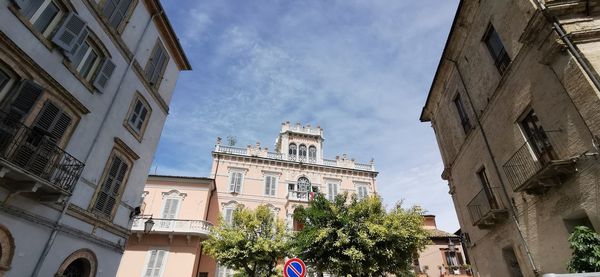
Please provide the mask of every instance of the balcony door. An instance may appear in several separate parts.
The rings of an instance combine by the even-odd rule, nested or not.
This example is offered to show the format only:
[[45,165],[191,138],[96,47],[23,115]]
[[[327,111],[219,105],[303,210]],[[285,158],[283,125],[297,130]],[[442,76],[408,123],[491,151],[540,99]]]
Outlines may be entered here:
[[524,116],[520,123],[522,129],[528,142],[528,143],[535,155],[542,164],[546,164],[550,161],[556,159],[554,152],[547,135],[540,123],[538,118],[535,112],[531,110]]
[[485,167],[482,168],[482,169],[477,172],[478,177],[480,181],[480,183],[487,198],[490,210],[498,209],[498,203],[494,193],[493,188],[492,188],[486,173]]
[[161,217],[163,220],[159,223],[161,228],[169,229],[175,227],[175,221],[172,219],[176,219],[178,214],[181,199],[177,198],[166,198],[164,201]]

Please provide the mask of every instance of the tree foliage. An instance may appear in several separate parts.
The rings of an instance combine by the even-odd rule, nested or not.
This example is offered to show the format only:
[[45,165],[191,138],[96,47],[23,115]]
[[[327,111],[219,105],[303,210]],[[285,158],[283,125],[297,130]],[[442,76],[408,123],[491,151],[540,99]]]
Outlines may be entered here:
[[571,259],[568,263],[567,268],[570,272],[600,272],[600,235],[589,228],[585,226],[577,226],[569,238],[570,246],[573,251]]
[[347,194],[338,195],[334,201],[328,201],[322,194],[317,194],[315,198],[306,208],[297,207],[293,217],[305,227],[296,234],[293,241],[294,249],[298,256],[319,272],[327,272],[342,276],[385,276],[389,273],[399,276],[407,276],[412,266],[412,259],[414,254],[423,249],[428,241],[428,234],[422,227],[422,212],[419,208],[404,209],[398,204],[387,213],[384,207],[381,198],[377,196],[368,197],[360,201],[354,196],[349,200]]
[[219,225],[213,228],[208,239],[203,242],[203,252],[217,260],[219,264],[238,271],[244,276],[253,277],[278,276],[277,263],[288,255],[288,245],[289,238],[283,221],[276,218],[268,206],[262,205],[253,210],[248,209],[240,205],[233,211],[231,223],[224,222],[220,217]]

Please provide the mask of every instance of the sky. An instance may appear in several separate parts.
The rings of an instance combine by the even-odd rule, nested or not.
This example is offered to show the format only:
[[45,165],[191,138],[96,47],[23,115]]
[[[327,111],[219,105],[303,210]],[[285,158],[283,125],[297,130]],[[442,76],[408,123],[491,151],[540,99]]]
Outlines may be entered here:
[[446,182],[440,179],[443,166],[430,123],[420,123],[419,118],[458,4],[458,0],[252,0],[204,0],[200,1],[162,0],[163,5],[194,70],[181,73],[151,171],[155,174],[190,176],[210,176],[211,151],[218,137],[235,136],[240,146],[258,143],[271,149],[283,122],[319,125],[324,129],[324,158],[331,158],[345,153],[361,162],[375,161],[378,191],[388,207],[401,200],[405,206],[419,205],[430,214],[435,214],[439,229],[455,232],[459,227]]

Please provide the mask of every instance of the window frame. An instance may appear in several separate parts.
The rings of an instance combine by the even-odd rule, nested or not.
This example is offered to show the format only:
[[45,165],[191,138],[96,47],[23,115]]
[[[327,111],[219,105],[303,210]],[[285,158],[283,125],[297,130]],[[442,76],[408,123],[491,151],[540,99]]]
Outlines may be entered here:
[[[228,179],[227,188],[228,193],[242,194],[244,182],[246,171],[248,170],[237,168],[230,168],[228,174]],[[236,189],[237,185],[235,185],[233,190],[231,189],[232,179],[232,177],[233,179],[235,174],[240,174],[240,178],[239,191],[236,191]]]
[[109,28],[114,30],[117,34],[121,35],[125,29],[131,18],[138,4],[138,0],[132,0],[124,16],[119,24],[115,27],[110,24],[110,18],[107,18],[105,14],[104,15],[104,10],[106,6],[110,0],[101,0],[97,5],[98,13],[104,22]]
[[[482,40],[486,46],[489,54],[493,61],[495,66],[500,74],[500,75],[504,75],[508,69],[512,61],[501,38],[499,34],[491,22],[490,22],[487,27]],[[496,54],[491,40],[497,40],[497,41],[501,47]]]
[[[115,146],[108,157],[103,170],[100,180],[97,185],[96,190],[88,208],[90,212],[108,220],[111,221],[113,220],[118,209],[119,205],[121,205],[121,200],[128,182],[130,173],[133,169],[134,164],[133,159],[126,154],[124,152],[119,146]],[[117,157],[128,166],[128,168],[122,181],[118,191],[114,206],[112,207],[110,215],[105,216],[99,213],[95,210],[96,203],[101,190],[105,181],[108,176],[114,157]]]
[[167,261],[169,254],[170,253],[169,248],[151,248],[153,249],[148,249],[147,252],[145,259],[144,266],[141,275],[143,277],[147,277],[146,272],[148,269],[149,262],[153,251],[157,251],[157,255],[158,255],[158,251],[162,251],[166,252],[161,263],[158,276],[149,276],[152,277],[162,277],[164,273],[165,267],[167,265]]
[[[105,59],[113,59],[109,52],[101,41],[95,33],[91,29],[87,28],[87,35],[84,42],[92,46],[87,50],[88,54],[91,49],[95,50],[99,55],[97,59],[94,63],[90,71],[86,77],[80,72],[80,68],[84,63],[87,53],[82,57],[80,61],[76,64],[72,61],[65,55],[63,63],[80,82],[92,93],[97,92],[93,84],[102,69],[102,66]],[[72,54],[75,55],[77,51]]]
[[[149,103],[138,90],[136,93],[133,98],[126,116],[123,123],[124,127],[140,142],[142,142],[145,132],[150,120],[153,111]],[[135,126],[131,126],[131,122],[130,121],[131,117],[135,111],[135,107],[138,101],[142,102],[142,105],[146,108],[147,112],[145,119],[140,130],[136,130]]]
[[464,104],[461,94],[458,91],[453,99],[453,102],[459,117],[459,120],[465,134],[466,136],[473,129],[473,125],[471,124],[469,115]]
[[[171,58],[167,49],[162,42],[160,38],[157,38],[157,40],[150,55],[147,60],[146,64],[144,68],[143,75],[148,84],[150,88],[157,90],[159,89],[165,74],[167,68]],[[147,72],[151,63],[152,59],[154,59],[156,54],[159,49],[162,49],[165,55],[166,59],[163,67],[159,73],[159,77],[153,85],[151,78],[147,76]],[[157,70],[156,68],[153,70]],[[153,73],[155,72],[157,71],[153,71]]]

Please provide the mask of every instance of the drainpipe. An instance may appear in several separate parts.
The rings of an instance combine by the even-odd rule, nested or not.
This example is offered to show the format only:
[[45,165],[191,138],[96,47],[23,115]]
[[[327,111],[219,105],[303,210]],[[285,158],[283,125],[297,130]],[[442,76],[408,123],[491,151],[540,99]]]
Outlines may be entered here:
[[[84,163],[87,163],[93,148],[97,142],[100,132],[103,128],[107,120],[109,114],[123,85],[125,77],[130,70],[137,55],[142,39],[145,35],[150,25],[156,16],[160,15],[164,12],[161,10],[160,12],[153,14],[147,23],[141,36],[135,48],[134,55],[132,58],[120,80],[117,88],[111,100],[110,106],[104,116],[100,126],[97,130],[93,141],[85,156]],[[48,254],[54,243],[59,230],[61,229],[63,219],[72,201],[72,196],[69,196],[66,201],[61,213],[55,223],[50,236],[36,264],[33,272],[31,276],[34,277],[38,277],[42,266]],[[80,176],[76,184],[83,178]]]
[[503,180],[495,157],[491,149],[489,141],[478,116],[467,87],[462,74],[458,66],[457,62],[451,59],[443,57],[447,60],[453,63],[460,78],[462,84],[465,89],[465,93],[467,97],[469,104],[471,108],[474,112],[476,121],[483,138],[486,149],[489,153],[493,163],[494,169],[498,175],[502,187],[502,191],[511,209],[510,210],[511,219],[512,219],[517,229],[518,234],[521,241],[526,252],[528,260],[532,268],[533,272],[535,276],[539,276],[539,270],[535,263],[527,242],[525,239],[523,232],[516,216],[516,209],[511,201],[505,184]]

